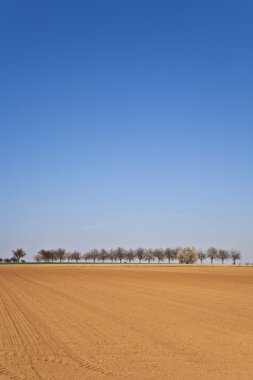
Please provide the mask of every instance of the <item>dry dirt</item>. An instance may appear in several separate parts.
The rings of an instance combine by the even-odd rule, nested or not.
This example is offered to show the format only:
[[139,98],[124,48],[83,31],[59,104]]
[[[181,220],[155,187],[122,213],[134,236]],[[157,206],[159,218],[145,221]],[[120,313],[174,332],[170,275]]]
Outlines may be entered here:
[[28,380],[33,379],[119,379],[188,379],[192,380],[217,379],[253,379],[253,268],[247,267],[144,266],[56,265],[0,265],[0,379]]

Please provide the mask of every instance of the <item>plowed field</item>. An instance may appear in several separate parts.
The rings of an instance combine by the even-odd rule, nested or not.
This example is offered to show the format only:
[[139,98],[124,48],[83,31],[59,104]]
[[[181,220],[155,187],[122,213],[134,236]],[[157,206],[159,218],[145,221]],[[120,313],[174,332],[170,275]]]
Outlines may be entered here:
[[196,380],[253,379],[253,268],[249,267],[142,266],[80,265],[0,265],[0,379],[28,380],[33,379],[116,379],[185,379]]

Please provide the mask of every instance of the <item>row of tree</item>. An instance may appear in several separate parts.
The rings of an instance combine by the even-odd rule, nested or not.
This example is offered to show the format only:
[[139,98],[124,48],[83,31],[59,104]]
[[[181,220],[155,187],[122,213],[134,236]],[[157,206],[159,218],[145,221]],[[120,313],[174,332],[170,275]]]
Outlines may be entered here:
[[[227,260],[232,260],[233,264],[236,264],[237,260],[241,260],[241,251],[234,249],[228,250],[222,249],[218,249],[214,247],[210,247],[205,251],[191,247],[182,247],[158,249],[139,248],[134,250],[132,249],[125,249],[119,246],[118,248],[109,250],[103,249],[93,249],[83,254],[78,251],[69,252],[62,248],[47,250],[41,250],[34,256],[34,260],[37,262],[73,261],[78,262],[82,260],[86,262],[121,262],[135,262],[136,260],[140,263],[145,261],[146,262],[157,261],[158,263],[166,261],[170,263],[176,260],[181,263],[191,264],[196,263],[198,259],[201,263],[206,259],[209,259],[212,265],[215,260],[219,260],[223,263]],[[20,248],[12,251],[12,258],[8,261],[20,262],[24,258],[26,254],[24,250]]]

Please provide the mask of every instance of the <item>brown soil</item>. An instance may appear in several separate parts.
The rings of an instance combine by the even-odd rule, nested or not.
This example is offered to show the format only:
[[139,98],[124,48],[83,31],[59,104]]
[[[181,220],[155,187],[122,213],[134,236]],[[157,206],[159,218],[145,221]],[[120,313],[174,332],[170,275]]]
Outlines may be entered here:
[[113,378],[118,379],[173,379],[184,380],[253,379],[253,268],[249,267],[174,266],[78,265],[0,265],[0,379],[26,380],[33,379],[55,379],[72,380]]

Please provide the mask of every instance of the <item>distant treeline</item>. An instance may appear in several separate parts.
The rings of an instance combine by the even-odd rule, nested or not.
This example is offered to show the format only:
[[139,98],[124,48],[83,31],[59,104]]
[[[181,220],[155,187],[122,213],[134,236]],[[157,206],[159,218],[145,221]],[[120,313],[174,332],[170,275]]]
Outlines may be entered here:
[[[93,249],[83,254],[78,251],[74,251],[70,252],[62,248],[47,250],[41,249],[34,257],[34,259],[37,263],[42,262],[54,262],[73,261],[78,262],[82,261],[95,263],[100,262],[104,263],[107,262],[118,263],[127,262],[129,263],[138,261],[139,263],[146,262],[166,262],[170,263],[174,261],[184,264],[191,264],[195,263],[199,260],[201,265],[205,259],[209,259],[212,265],[215,260],[220,260],[222,264],[229,259],[236,265],[237,260],[241,260],[241,252],[236,249],[227,250],[210,247],[205,251],[191,247],[161,248],[153,249],[149,248],[127,249],[120,247],[108,250],[104,249]],[[0,258],[0,262],[25,262],[24,258],[27,253],[21,248],[12,251],[12,257],[9,259],[4,259]]]

